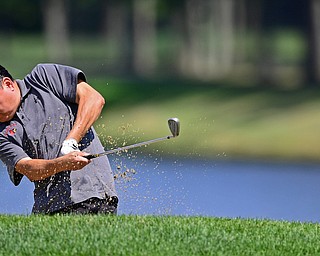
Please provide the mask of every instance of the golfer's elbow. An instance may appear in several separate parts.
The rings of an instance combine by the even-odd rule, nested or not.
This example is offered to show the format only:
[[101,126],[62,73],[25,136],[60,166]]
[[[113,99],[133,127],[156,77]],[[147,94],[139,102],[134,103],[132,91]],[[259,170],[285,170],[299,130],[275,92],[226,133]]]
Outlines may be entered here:
[[100,93],[97,92],[93,98],[93,105],[94,103],[93,109],[96,109],[100,114],[105,104],[105,100]]
[[83,100],[81,101],[85,104],[93,105],[91,106],[94,107],[98,109],[102,109],[103,108],[105,104],[105,100],[103,96],[97,91],[89,85],[87,84],[83,84],[83,83],[79,86],[78,84],[79,89],[78,90],[79,100]]
[[101,110],[103,108],[105,104],[105,100],[101,94],[100,93],[98,98],[97,96],[98,100],[97,98],[97,104]]
[[35,177],[35,172],[33,172],[32,164],[31,166],[30,163],[31,158],[24,158],[19,161],[18,162],[15,167],[15,171],[25,176],[32,182],[36,181],[37,179],[36,175]]

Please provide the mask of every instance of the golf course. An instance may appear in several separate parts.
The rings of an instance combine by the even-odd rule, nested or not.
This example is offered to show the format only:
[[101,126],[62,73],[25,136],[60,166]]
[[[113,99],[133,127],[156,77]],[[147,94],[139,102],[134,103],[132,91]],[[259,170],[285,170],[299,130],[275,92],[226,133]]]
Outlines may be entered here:
[[[0,256],[75,255],[163,256],[186,255],[244,255],[320,255],[320,175],[320,99],[320,0],[273,0],[268,1],[230,0],[160,0],[105,1],[101,0],[35,0],[29,1],[11,0],[2,2],[0,10],[0,62],[1,68],[0,113],[10,125],[2,134],[2,157],[13,171],[20,156],[25,156],[19,170],[37,183],[35,205],[45,213],[66,208],[66,199],[76,206],[95,197],[112,196],[113,191],[108,186],[114,178],[119,200],[117,215],[31,214],[33,202],[33,184],[25,176],[18,187],[12,184],[4,164],[1,170],[0,199]],[[59,77],[51,80],[56,69],[46,75],[35,75],[31,86],[22,90],[14,80],[25,78],[38,63],[56,63],[77,68],[85,74],[78,73],[70,80],[70,72],[58,71]],[[103,150],[97,138],[101,140],[105,151],[110,151],[110,171],[106,157],[93,160],[102,152],[91,152],[92,163],[82,157],[85,153],[77,152],[78,142],[85,149]],[[55,96],[63,106],[55,111],[49,101],[40,101],[37,94]],[[30,130],[18,130],[10,121],[18,116],[22,126],[25,122]],[[64,159],[66,165],[40,165],[56,158]],[[84,83],[85,80],[104,97],[106,103],[100,113],[104,100]],[[87,142],[86,134],[92,123],[98,136],[93,133]],[[72,129],[58,137],[51,131],[64,132],[71,125]],[[72,150],[66,156],[61,156],[61,148]],[[49,212],[44,209],[53,202],[57,204]],[[18,110],[28,118],[21,121]],[[53,121],[50,113],[59,114]],[[132,144],[140,147],[127,149]],[[27,150],[37,155],[32,158]],[[73,108],[76,101],[80,108]],[[126,148],[119,154],[118,148]]]
[[[281,159],[287,161],[318,161],[317,143],[319,135],[314,132],[320,124],[317,115],[320,104],[317,100],[318,94],[317,90],[285,91],[273,89],[264,90],[252,88],[242,89],[220,85],[212,86],[187,82],[175,82],[174,86],[166,82],[125,81],[97,79],[92,81],[92,85],[103,94],[107,102],[105,109],[97,123],[96,128],[107,148],[114,148],[170,134],[167,123],[167,118],[175,116],[180,118],[181,126],[181,134],[173,140],[141,148],[141,154],[155,151],[166,156],[195,158],[200,159],[204,158]],[[0,239],[0,255],[99,255],[302,255],[317,255],[320,251],[318,240],[319,224],[281,221],[246,219],[238,218],[234,219],[197,216],[134,216],[130,215],[110,216],[22,216],[1,215],[0,227],[2,235]]]

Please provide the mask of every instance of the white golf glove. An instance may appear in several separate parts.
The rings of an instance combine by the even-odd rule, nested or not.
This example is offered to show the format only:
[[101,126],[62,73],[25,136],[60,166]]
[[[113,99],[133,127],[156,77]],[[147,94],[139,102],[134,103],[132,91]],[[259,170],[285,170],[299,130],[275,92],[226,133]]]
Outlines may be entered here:
[[61,150],[61,154],[64,155],[65,155],[71,152],[76,151],[80,151],[78,147],[78,144],[76,140],[72,138],[71,139],[67,139],[63,141]]

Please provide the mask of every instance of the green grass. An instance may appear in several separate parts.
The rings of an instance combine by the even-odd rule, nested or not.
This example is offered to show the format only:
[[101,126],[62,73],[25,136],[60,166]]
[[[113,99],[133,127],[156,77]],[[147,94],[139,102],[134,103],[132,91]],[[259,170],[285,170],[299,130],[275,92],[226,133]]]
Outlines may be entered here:
[[[100,134],[111,137],[118,142],[117,146],[163,136],[170,133],[165,122],[170,117],[179,117],[181,121],[181,136],[175,140],[165,143],[150,146],[147,150],[158,150],[165,154],[212,158],[226,156],[230,157],[269,158],[290,160],[319,161],[318,143],[320,139],[320,134],[318,130],[320,126],[320,91],[316,89],[280,90],[255,87],[247,88],[203,84],[194,82],[160,81],[156,82],[109,80],[95,80],[91,83],[105,96],[107,103],[104,111],[96,126]],[[105,137],[106,147],[112,147],[108,143],[109,138]]]
[[159,216],[38,216],[2,216],[0,218],[0,255],[171,255],[281,255],[318,255],[320,251],[319,224],[260,220],[226,219],[203,217]]

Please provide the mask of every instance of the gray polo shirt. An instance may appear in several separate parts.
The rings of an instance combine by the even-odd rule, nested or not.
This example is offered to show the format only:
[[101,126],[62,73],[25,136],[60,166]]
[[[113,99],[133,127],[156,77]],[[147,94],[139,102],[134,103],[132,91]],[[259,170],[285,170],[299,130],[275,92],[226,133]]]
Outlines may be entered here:
[[[39,64],[22,80],[16,80],[21,90],[21,103],[14,117],[10,122],[0,123],[0,159],[6,164],[11,181],[18,186],[23,176],[15,171],[15,165],[21,159],[27,157],[35,159],[52,159],[59,156],[62,143],[70,131],[76,117],[77,106],[75,102],[78,77],[85,81],[85,74],[78,69],[66,66],[53,64]],[[105,198],[105,195],[116,196],[113,174],[107,157],[101,157],[93,160],[89,165],[78,171],[64,171],[40,181],[35,181],[33,213],[49,213],[63,208],[72,204],[81,202],[92,197]],[[95,153],[105,151],[93,127],[91,128],[79,143],[79,149],[89,153]]]

